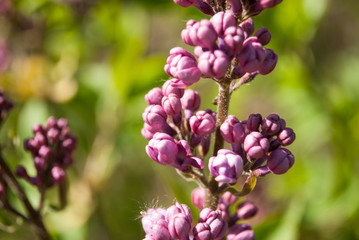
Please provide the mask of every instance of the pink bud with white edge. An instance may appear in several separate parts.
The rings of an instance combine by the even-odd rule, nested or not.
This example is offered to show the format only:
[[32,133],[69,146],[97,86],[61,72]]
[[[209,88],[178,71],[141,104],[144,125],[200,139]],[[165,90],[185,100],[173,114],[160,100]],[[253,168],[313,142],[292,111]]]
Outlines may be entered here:
[[237,180],[241,175],[243,171],[243,161],[241,157],[237,154],[229,150],[225,149],[220,149],[217,154],[217,156],[214,156],[209,159],[209,169],[211,173],[215,178],[216,181],[225,183],[234,184],[238,181]]

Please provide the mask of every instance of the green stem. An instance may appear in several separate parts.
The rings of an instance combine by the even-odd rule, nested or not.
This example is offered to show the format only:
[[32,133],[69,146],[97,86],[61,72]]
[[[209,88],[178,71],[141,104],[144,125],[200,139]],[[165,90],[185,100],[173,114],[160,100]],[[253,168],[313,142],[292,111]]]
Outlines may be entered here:
[[[230,79],[224,78],[219,85],[219,89],[217,105],[217,117],[215,131],[215,138],[214,143],[213,156],[216,156],[219,149],[223,148],[224,144],[224,140],[221,135],[220,131],[220,127],[227,117],[228,113],[230,98]],[[221,192],[219,189],[218,184],[214,178],[212,174],[211,176],[206,190],[205,199],[205,207],[215,210],[217,207]]]
[[26,195],[25,191],[23,189],[13,174],[11,170],[3,158],[0,151],[0,165],[2,170],[3,176],[3,177],[7,183],[16,194],[22,202],[28,214],[28,217],[30,225],[39,238],[39,239],[44,240],[51,240],[51,237],[46,228],[44,224],[41,216],[39,212],[34,209]]

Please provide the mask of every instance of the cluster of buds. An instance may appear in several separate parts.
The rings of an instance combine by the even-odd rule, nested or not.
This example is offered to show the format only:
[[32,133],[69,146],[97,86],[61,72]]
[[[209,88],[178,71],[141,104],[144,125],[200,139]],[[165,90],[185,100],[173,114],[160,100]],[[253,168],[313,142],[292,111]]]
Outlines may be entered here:
[[34,165],[36,169],[36,176],[32,177],[29,176],[26,170],[23,166],[18,166],[15,173],[19,177],[23,178],[40,189],[44,190],[56,184],[62,183],[66,178],[65,170],[73,163],[72,154],[76,147],[77,142],[76,137],[72,135],[68,127],[68,123],[66,119],[61,118],[57,120],[53,117],[49,117],[45,126],[38,124],[34,125],[33,128],[34,137],[24,141],[24,148],[32,154],[34,161]]
[[226,76],[227,78],[236,79],[248,74],[268,74],[273,70],[277,62],[277,56],[273,50],[263,47],[270,42],[271,35],[267,28],[260,28],[254,34],[254,25],[252,19],[249,18],[238,25],[236,17],[232,10],[228,10],[219,12],[212,16],[210,20],[204,19],[200,21],[189,20],[181,34],[183,42],[194,47],[194,55],[180,47],[176,47],[170,50],[170,55],[165,66],[165,72],[174,78],[175,85],[180,88],[188,87],[198,81],[201,77],[219,80]]
[[[290,145],[295,139],[295,134],[291,128],[286,127],[286,123],[284,119],[280,118],[277,114],[273,113],[264,118],[259,114],[251,114],[247,120],[239,121],[234,115],[229,115],[220,128],[221,134],[225,141],[231,144],[233,152],[226,150],[219,150],[217,155],[210,165],[210,171],[214,176],[218,175],[218,178],[228,178],[235,182],[236,173],[227,171],[221,175],[216,174],[215,168],[222,168],[232,162],[235,157],[239,159],[238,162],[246,164],[239,166],[240,170],[243,166],[245,171],[252,171],[260,177],[270,172],[277,174],[282,174],[288,171],[294,163],[294,157],[290,151],[283,147]],[[267,164],[263,166],[266,160]],[[220,181],[229,183],[228,181]]]
[[237,205],[233,214],[230,214],[231,206],[237,202],[238,198],[227,192],[221,198],[217,209],[213,210],[209,208],[203,208],[204,193],[202,189],[198,188],[193,191],[192,196],[193,203],[201,210],[197,224],[194,224],[191,212],[187,205],[177,203],[167,209],[162,208],[150,209],[142,213],[142,225],[146,235],[144,240],[175,240],[173,239],[186,240],[190,239],[197,240],[220,240],[225,236],[231,240],[255,240],[255,235],[250,225],[243,223],[243,221],[251,218],[256,215],[258,209],[252,202],[246,201]]
[[[187,206],[178,203],[168,209],[149,209],[142,219],[143,227],[146,233],[146,239],[176,239],[185,240],[190,239],[201,240],[226,238],[230,240],[249,240],[256,239],[250,225],[237,222],[253,217],[258,210],[251,201],[237,204],[235,213],[231,213],[232,205],[236,204],[238,198],[248,194],[253,190],[257,177],[264,176],[269,173],[284,174],[294,165],[294,156],[286,147],[295,140],[295,134],[291,128],[286,127],[286,122],[275,113],[264,118],[259,114],[251,114],[247,120],[240,121],[234,115],[228,115],[228,107],[231,94],[243,84],[253,80],[257,74],[267,75],[276,67],[277,57],[274,51],[265,47],[271,41],[271,35],[267,28],[260,28],[255,33],[253,20],[249,17],[259,14],[263,9],[274,7],[282,0],[235,0],[223,1],[173,0],[184,8],[193,5],[212,17],[198,21],[189,20],[181,33],[182,40],[186,44],[194,47],[194,55],[181,47],[172,48],[164,68],[165,72],[172,78],[164,83],[162,88],[156,87],[146,94],[145,99],[148,105],[143,114],[144,125],[141,133],[149,142],[145,149],[149,157],[159,164],[174,167],[180,175],[188,180],[193,180],[201,187],[192,191],[192,203],[201,210],[198,223],[194,227],[192,216]],[[197,82],[202,78],[213,79],[220,87],[217,102],[217,112],[210,110],[200,110],[200,95],[196,91],[186,88]],[[213,156],[209,157],[207,164],[205,158],[210,149],[212,134],[215,140]],[[240,191],[236,186],[243,175],[246,179]],[[210,175],[206,177],[205,165],[207,165]],[[226,148],[229,143],[230,149]]]

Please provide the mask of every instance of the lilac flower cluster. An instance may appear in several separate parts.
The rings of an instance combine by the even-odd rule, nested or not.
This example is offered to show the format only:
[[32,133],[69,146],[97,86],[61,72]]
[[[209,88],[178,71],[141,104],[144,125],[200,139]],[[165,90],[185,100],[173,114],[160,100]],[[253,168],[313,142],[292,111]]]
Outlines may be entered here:
[[[146,235],[144,240],[171,240],[175,239],[184,240],[220,240],[225,236],[231,240],[237,240],[241,239],[250,240],[254,240],[255,236],[251,226],[241,222],[255,216],[258,210],[256,206],[251,202],[247,201],[237,204],[234,214],[230,214],[230,207],[237,202],[238,198],[227,192],[221,198],[217,209],[213,210],[208,208],[203,208],[204,194],[203,189],[197,188],[192,192],[192,199],[194,196],[197,200],[192,202],[201,210],[197,224],[194,224],[192,214],[188,206],[177,202],[167,209],[162,208],[150,209],[142,213],[142,225]],[[197,202],[201,198],[201,203]]]
[[66,176],[65,170],[73,163],[72,154],[76,147],[77,140],[76,137],[71,134],[67,120],[62,118],[56,119],[53,117],[49,117],[45,126],[38,124],[34,125],[33,128],[34,137],[25,141],[24,144],[24,148],[32,154],[34,160],[34,164],[37,173],[35,177],[30,177],[23,166],[18,166],[16,170],[16,175],[27,180],[30,184],[37,186],[39,189],[44,190],[56,184],[58,184],[64,181]]
[[195,47],[194,52],[195,56],[181,47],[176,47],[170,50],[170,55],[165,66],[166,73],[172,77],[176,86],[180,88],[185,88],[199,81],[200,77],[212,78],[218,80],[224,77],[239,78],[247,73],[266,74],[270,73],[274,68],[277,62],[277,56],[273,50],[263,47],[270,42],[271,35],[267,28],[261,28],[254,33],[254,25],[252,19],[250,18],[237,25],[237,20],[234,14],[231,10],[219,12],[212,16],[210,20],[204,19],[200,21],[189,20],[181,34],[183,42],[191,46]]
[[[241,121],[232,115],[228,115],[228,108],[231,94],[242,85],[253,80],[257,74],[268,75],[277,65],[277,56],[274,51],[265,47],[271,41],[271,35],[267,28],[261,28],[255,31],[253,20],[249,17],[259,14],[262,10],[276,6],[282,0],[260,0],[246,1],[240,0],[223,1],[173,0],[179,5],[186,7],[193,5],[212,17],[198,21],[189,20],[181,33],[182,40],[186,44],[194,47],[194,55],[181,47],[172,48],[164,68],[165,72],[172,78],[166,81],[161,88],[157,87],[147,92],[145,99],[148,105],[142,116],[144,121],[142,135],[149,140],[146,150],[149,157],[159,164],[174,167],[180,175],[190,181],[194,181],[201,187],[192,191],[192,201],[201,211],[197,225],[193,225],[192,216],[187,206],[178,203],[168,209],[150,209],[144,215],[142,222],[146,235],[146,239],[193,239],[198,240],[226,238],[230,240],[249,240],[256,239],[250,225],[237,222],[253,217],[258,212],[253,203],[245,201],[237,205],[235,213],[231,213],[230,208],[242,197],[250,193],[253,189],[257,178],[271,173],[278,174],[285,174],[294,165],[294,156],[286,147],[295,141],[295,132],[286,126],[286,121],[274,113],[263,118],[261,114],[252,114],[245,120]],[[217,111],[200,109],[201,98],[197,90],[187,89],[202,78],[210,78],[219,85],[219,93],[214,102],[217,106]],[[205,159],[210,149],[212,136],[214,136],[213,156],[209,157],[207,164]],[[210,176],[203,170],[206,164],[208,168]],[[238,189],[238,182],[243,185]],[[231,9],[225,7],[230,5]]]
[[[280,118],[277,114],[273,113],[264,118],[263,120],[261,114],[251,114],[247,120],[239,121],[234,115],[229,115],[220,128],[221,134],[225,141],[232,144],[232,150],[242,157],[247,165],[247,170],[255,171],[257,174],[262,175],[269,172],[269,171],[275,174],[282,174],[288,171],[294,163],[294,157],[291,152],[283,147],[291,144],[295,139],[295,134],[291,128],[286,127],[286,123],[284,119]],[[216,161],[220,163],[221,159],[223,150],[219,150]],[[213,166],[210,165],[210,169],[212,174],[216,173]],[[232,174],[233,178],[232,181],[235,180],[236,175]],[[264,166],[261,165],[267,160],[267,164]]]

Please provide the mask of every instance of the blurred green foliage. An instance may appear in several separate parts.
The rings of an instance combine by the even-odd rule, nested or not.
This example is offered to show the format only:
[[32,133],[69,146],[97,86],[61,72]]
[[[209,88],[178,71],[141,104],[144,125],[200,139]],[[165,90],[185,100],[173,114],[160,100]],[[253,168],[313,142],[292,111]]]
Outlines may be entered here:
[[[31,126],[38,122],[44,123],[50,115],[68,118],[72,131],[79,139],[75,165],[69,172],[71,185],[68,208],[64,212],[56,213],[49,209],[45,210],[47,224],[56,239],[140,239],[144,236],[140,222],[140,211],[153,206],[168,206],[176,200],[190,205],[190,192],[196,186],[185,182],[170,169],[156,164],[145,155],[146,140],[139,134],[143,124],[141,114],[146,105],[143,96],[148,90],[163,83],[168,78],[163,69],[169,49],[176,46],[184,46],[180,39],[180,32],[188,19],[199,19],[203,17],[195,8],[181,8],[169,0],[146,1],[92,0],[14,0],[7,11],[0,15],[0,41],[6,43],[9,49],[10,64],[0,75],[0,84],[16,104],[1,132],[1,142],[13,167],[20,163],[31,167],[30,158],[21,148],[23,140],[31,136]],[[359,40],[359,3],[354,0],[341,1],[327,0],[286,1],[254,18],[257,29],[265,25],[272,32],[272,40],[269,46],[279,54],[279,61],[274,73],[259,77],[248,86],[244,86],[233,95],[229,111],[244,120],[250,113],[279,113],[296,132],[297,140],[291,149],[297,159],[294,167],[284,176],[269,176],[259,180],[256,188],[249,198],[259,206],[260,214],[252,221],[258,239],[307,239],[359,239],[359,176],[359,127]],[[27,225],[7,216],[0,209],[0,221],[15,233],[0,232],[0,239],[35,239]],[[216,84],[203,80],[193,87],[202,94],[202,107],[215,109],[210,103],[216,94]],[[38,196],[32,187],[23,183],[35,202]]]

